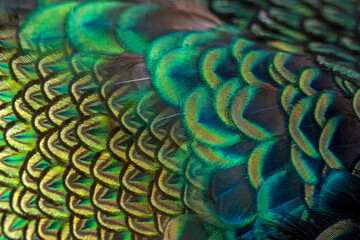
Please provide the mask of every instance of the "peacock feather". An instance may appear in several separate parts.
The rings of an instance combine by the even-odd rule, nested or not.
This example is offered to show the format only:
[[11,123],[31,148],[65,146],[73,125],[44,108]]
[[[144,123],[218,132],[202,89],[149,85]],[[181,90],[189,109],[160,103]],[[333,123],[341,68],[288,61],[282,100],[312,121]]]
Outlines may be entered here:
[[76,239],[83,240],[102,239],[167,240],[314,239],[360,239],[360,162],[360,79],[359,56],[360,48],[359,1],[355,0],[255,0],[215,0],[198,2],[187,0],[155,1],[139,0],[98,1],[34,0],[20,1],[0,0],[0,239]]

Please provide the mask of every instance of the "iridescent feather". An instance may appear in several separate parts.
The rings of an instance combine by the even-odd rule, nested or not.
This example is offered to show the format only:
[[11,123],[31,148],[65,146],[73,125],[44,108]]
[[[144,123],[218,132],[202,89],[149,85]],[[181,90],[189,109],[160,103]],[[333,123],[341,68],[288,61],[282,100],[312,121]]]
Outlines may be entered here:
[[195,239],[356,239],[360,231],[358,207],[360,200],[359,160],[360,150],[360,107],[358,55],[359,51],[358,1],[259,0],[255,1],[215,0],[203,3],[187,0],[167,1],[81,1],[45,0],[20,2],[7,0],[0,3],[0,239]]

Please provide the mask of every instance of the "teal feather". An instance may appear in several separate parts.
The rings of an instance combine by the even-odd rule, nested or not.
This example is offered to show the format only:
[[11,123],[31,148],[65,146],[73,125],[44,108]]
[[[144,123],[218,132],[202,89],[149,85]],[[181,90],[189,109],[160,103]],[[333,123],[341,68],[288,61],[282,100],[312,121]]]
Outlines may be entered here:
[[359,50],[358,1],[260,0],[217,0],[197,2],[188,0],[160,1],[102,1],[30,0],[22,4],[5,0],[0,5],[0,239],[9,239],[285,239],[355,239],[359,231],[359,205],[360,107],[359,98],[360,76],[357,57]]

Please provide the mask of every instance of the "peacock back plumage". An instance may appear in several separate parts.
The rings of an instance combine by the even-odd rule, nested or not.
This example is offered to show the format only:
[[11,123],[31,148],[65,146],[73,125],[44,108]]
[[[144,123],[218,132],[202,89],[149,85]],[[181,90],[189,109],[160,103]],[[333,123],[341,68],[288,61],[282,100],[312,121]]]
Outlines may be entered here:
[[80,1],[40,0],[21,3],[6,1],[0,2],[0,226],[2,239],[258,239],[356,239],[360,231],[358,205],[360,198],[359,161],[360,147],[360,94],[359,90],[357,1],[281,1],[209,1],[209,10],[203,3],[191,1]]

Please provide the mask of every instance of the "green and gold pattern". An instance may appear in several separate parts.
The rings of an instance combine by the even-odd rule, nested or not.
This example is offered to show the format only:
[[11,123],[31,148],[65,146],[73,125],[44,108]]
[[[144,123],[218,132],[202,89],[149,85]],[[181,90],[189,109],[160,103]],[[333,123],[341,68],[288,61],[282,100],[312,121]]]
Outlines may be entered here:
[[[120,2],[67,2],[55,4],[39,3],[39,9],[30,14],[21,25],[17,41],[16,32],[5,27],[1,32],[1,132],[1,187],[2,237],[9,239],[111,239],[116,235],[120,239],[141,239],[161,235],[169,219],[185,212],[186,208],[181,199],[181,193],[184,182],[183,166],[189,157],[178,118],[167,117],[179,113],[170,107],[166,107],[147,83],[120,83],[132,77],[131,68],[123,67],[114,72],[114,68],[123,64],[117,55],[136,48],[139,53],[148,44],[146,38],[141,39],[142,34],[128,30],[136,19],[120,20],[135,11],[140,20],[153,12],[165,10],[161,5],[138,6]],[[137,34],[144,47],[140,47],[131,40]],[[118,20],[122,24],[116,30]]]
[[[300,239],[349,239],[359,233],[359,214],[355,210],[360,198],[359,162],[360,116],[360,100],[357,63],[357,29],[355,0],[342,5],[336,0],[309,1],[305,0],[210,1],[209,5],[218,18],[199,2],[189,1],[81,1],[41,0],[21,10],[0,3],[0,66],[0,239],[107,239],[164,240],[197,239]],[[226,25],[224,21],[232,21],[233,25]]]

